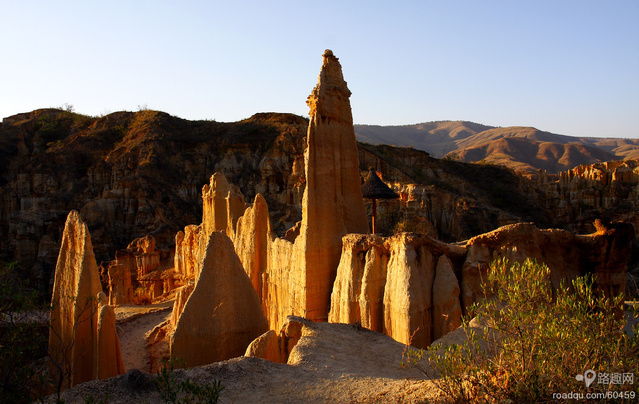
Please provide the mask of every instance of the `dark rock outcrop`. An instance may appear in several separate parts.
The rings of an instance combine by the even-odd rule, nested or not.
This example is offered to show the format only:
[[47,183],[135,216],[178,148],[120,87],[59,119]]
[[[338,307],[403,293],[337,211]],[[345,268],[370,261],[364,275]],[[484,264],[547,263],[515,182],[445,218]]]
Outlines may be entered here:
[[[5,118],[0,126],[0,261],[18,261],[25,277],[42,292],[51,293],[53,273],[66,216],[70,210],[78,210],[92,233],[97,262],[114,260],[116,250],[124,249],[132,240],[149,235],[153,236],[159,249],[166,250],[174,246],[176,233],[188,225],[200,223],[202,215],[201,188],[215,171],[223,173],[229,182],[238,186],[246,201],[251,201],[259,192],[267,202],[273,231],[281,237],[301,219],[301,199],[305,188],[304,155],[307,120],[291,114],[260,113],[241,122],[187,121],[158,111],[118,112],[97,119],[59,110],[47,109]],[[372,166],[400,196],[400,200],[379,203],[378,228],[388,234],[394,230],[412,230],[428,234],[447,242],[463,240],[508,224],[530,220],[540,227],[560,227],[580,233],[593,233],[593,219],[630,221],[638,228],[637,161],[604,163],[579,167],[556,176],[542,172],[532,178],[523,177],[502,167],[435,159],[419,149],[359,144],[358,155],[362,176]],[[636,240],[633,249],[633,262],[639,261],[639,247]],[[460,132],[456,137],[468,137]]]

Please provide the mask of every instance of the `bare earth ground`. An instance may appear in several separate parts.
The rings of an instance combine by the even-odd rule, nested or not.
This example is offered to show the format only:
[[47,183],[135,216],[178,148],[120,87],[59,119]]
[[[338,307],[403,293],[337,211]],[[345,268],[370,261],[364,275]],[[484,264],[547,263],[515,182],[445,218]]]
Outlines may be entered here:
[[[296,319],[304,325],[301,338],[291,353],[288,364],[279,364],[256,358],[242,357],[185,370],[175,370],[174,375],[177,380],[189,379],[197,383],[208,384],[220,379],[224,389],[220,399],[221,403],[405,403],[437,402],[442,400],[439,389],[414,367],[401,367],[405,347],[387,336],[352,325],[342,324],[315,323],[302,319]],[[163,402],[154,383],[155,375],[149,374],[149,354],[146,342],[151,330],[170,316],[172,301],[160,304],[117,308],[118,330],[125,367],[128,371],[125,375],[105,380],[92,381],[75,387],[63,393],[64,402],[83,403],[89,397],[99,400],[108,395],[108,403],[148,403]],[[464,330],[458,329],[438,341],[445,345],[462,343],[465,338]]]
[[118,324],[124,323],[141,316],[162,311],[171,310],[175,299],[173,299],[149,305],[139,305],[133,304],[115,306],[116,320]]
[[163,322],[170,317],[173,301],[158,304],[143,306],[121,306],[116,308],[117,329],[120,342],[121,351],[125,369],[137,369],[146,373],[150,373],[149,353],[146,346],[148,336],[155,326]]
[[[430,402],[438,397],[439,392],[436,387],[414,368],[401,366],[403,345],[382,334],[344,324],[313,323],[303,319],[297,319],[304,324],[301,338],[291,353],[288,364],[279,364],[256,358],[242,357],[185,370],[175,370],[174,375],[178,379],[188,378],[195,382],[208,384],[219,379],[224,387],[220,399],[220,403],[322,403],[327,402],[350,403],[409,403]],[[90,396],[98,400],[108,395],[108,403],[150,403],[161,402],[160,395],[153,382],[156,376],[132,371],[127,366],[128,373],[115,378],[85,383],[63,393],[66,402],[82,402]],[[139,345],[140,336],[146,334],[155,324],[163,321],[170,312],[161,312],[145,315],[126,324],[120,335],[123,356],[129,356],[128,351]],[[125,364],[142,360],[124,357]]]

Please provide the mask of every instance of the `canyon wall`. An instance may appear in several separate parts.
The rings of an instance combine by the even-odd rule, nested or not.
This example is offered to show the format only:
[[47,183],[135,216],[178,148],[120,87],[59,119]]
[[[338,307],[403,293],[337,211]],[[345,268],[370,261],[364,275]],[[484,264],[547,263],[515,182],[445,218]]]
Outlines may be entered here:
[[[188,225],[201,222],[202,215],[201,188],[215,171],[223,173],[230,183],[236,184],[248,202],[259,192],[268,204],[273,231],[280,236],[302,219],[302,194],[305,188],[304,151],[308,120],[289,114],[258,114],[241,122],[187,121],[157,111],[117,112],[97,119],[59,110],[40,110],[3,119],[0,129],[0,153],[3,170],[0,179],[0,260],[18,262],[25,277],[45,295],[52,291],[53,275],[66,215],[71,210],[77,210],[92,231],[97,262],[113,260],[117,250],[126,248],[130,241],[151,234],[161,250],[175,247],[175,234]],[[593,232],[594,218],[637,221],[636,161],[618,162],[581,166],[558,176],[542,173],[531,180],[492,166],[433,159],[420,150],[379,145],[358,144],[359,171],[363,176],[371,165],[402,196],[402,200],[380,204],[379,222],[388,224],[383,228],[388,235],[401,222],[405,230],[424,232],[445,241],[460,241],[507,224],[532,220],[540,227],[558,227],[582,233]],[[635,244],[634,262],[639,262],[639,247]]]
[[[277,237],[270,223],[269,206],[260,193],[237,220],[228,218],[232,198],[228,182],[213,180],[204,188],[203,195],[220,195],[218,203],[204,203],[204,217],[220,217],[217,229],[231,235],[236,253],[257,295],[272,330],[280,330],[289,315],[303,316],[315,321],[359,322],[365,327],[385,333],[402,342],[424,347],[458,326],[463,311],[481,297],[480,282],[491,260],[502,257],[517,261],[530,257],[550,265],[554,287],[563,279],[569,280],[586,273],[597,274],[600,288],[613,294],[624,290],[624,275],[634,231],[630,224],[608,225],[600,221],[601,230],[589,236],[577,236],[565,230],[541,230],[532,224],[514,224],[518,218],[495,209],[489,216],[477,219],[507,226],[460,243],[445,243],[429,236],[403,232],[387,238],[369,234],[363,207],[357,167],[343,163],[342,158],[354,159],[354,143],[340,143],[353,135],[347,127],[352,126],[347,89],[337,60],[328,50],[325,55],[319,81],[308,101],[311,111],[305,158],[306,187],[302,201],[302,221],[282,238]],[[437,225],[463,228],[467,221],[458,211],[487,212],[478,200],[474,211],[463,197],[454,198],[452,192],[442,193],[431,186],[401,185],[398,206],[387,206],[420,216],[419,212],[428,211],[421,219],[421,226],[437,237]],[[454,170],[464,170],[467,166],[443,168],[426,156],[412,153],[414,162],[422,161],[428,165],[424,177],[450,178]],[[388,179],[403,179],[406,173],[386,165]],[[473,178],[467,177],[456,186],[462,190],[473,187]],[[367,148],[363,155],[366,162],[374,162],[376,154]],[[501,172],[493,167],[485,167],[486,173]],[[349,210],[345,201],[349,201],[355,211]]]
[[[469,306],[483,297],[481,283],[486,278],[490,262],[501,257],[520,262],[529,257],[549,266],[553,287],[585,274],[596,274],[598,288],[610,294],[617,294],[625,289],[626,264],[631,254],[631,245],[635,231],[630,223],[605,223],[598,220],[596,233],[581,236],[562,229],[540,229],[531,223],[516,223],[472,238],[464,242],[446,243],[424,234],[400,233],[390,237],[364,234],[345,234],[341,241],[340,258],[331,290],[330,310],[327,317],[330,322],[358,323],[367,328],[384,333],[403,343],[424,347],[459,326],[462,315]],[[271,229],[267,202],[258,193],[253,204],[248,206],[232,231],[234,249],[250,284],[254,290],[271,330],[279,330],[285,325],[287,316],[304,312],[307,299],[302,282],[299,236],[291,239],[278,238]],[[262,337],[252,349],[282,360],[274,352],[283,348],[272,333]],[[188,288],[178,295],[172,322],[176,324],[190,292]],[[194,255],[201,251],[200,240],[189,243],[191,259],[179,261],[176,253],[176,262],[196,262]],[[227,212],[229,203],[219,203],[219,208]],[[189,274],[199,273],[194,268],[185,270]]]
[[[310,307],[307,284],[319,291],[331,290],[329,322],[359,322],[364,326],[386,334],[401,342],[423,347],[459,326],[463,311],[481,298],[481,284],[491,261],[502,256],[516,262],[531,257],[550,266],[553,286],[558,287],[561,280],[569,281],[580,275],[596,274],[600,289],[614,295],[625,290],[625,272],[635,231],[629,223],[610,224],[600,221],[598,232],[579,237],[569,231],[555,229],[541,230],[531,223],[516,223],[519,218],[496,209],[487,216],[473,219],[506,226],[456,244],[445,243],[427,235],[400,233],[388,238],[366,234],[367,230],[342,232],[341,252],[333,257],[337,262],[336,272],[309,270],[319,256],[307,253],[310,247],[321,253],[325,265],[333,259],[331,250],[321,250],[317,246],[340,232],[325,222],[339,223],[342,211],[337,195],[344,195],[351,190],[334,186],[345,177],[337,171],[322,175],[324,182],[316,183],[311,177],[317,168],[331,169],[337,145],[329,139],[320,144],[312,143],[313,126],[332,121],[315,115],[322,100],[314,98],[317,88],[309,99],[311,118],[305,164],[307,184],[302,203],[303,214],[299,235],[292,239],[278,239],[270,229],[266,204],[260,196],[238,221],[235,248],[259,296],[272,330],[280,330],[288,314],[299,315],[322,321],[327,318],[313,314],[318,306]],[[463,228],[467,221],[459,211],[468,211],[472,215],[486,211],[477,200],[475,211],[460,197],[442,198],[441,191],[417,185],[404,185],[400,190],[399,208],[405,212],[429,212],[421,218],[423,228],[431,230],[444,223],[451,227]],[[439,166],[417,153],[415,160],[426,159],[424,177],[451,178],[454,171],[467,170],[466,166]],[[456,189],[484,186],[491,177],[462,174]],[[500,172],[493,167],[483,167],[485,174],[498,173],[506,178],[494,178],[498,184],[514,180],[519,188],[526,180]],[[405,174],[399,169],[388,169],[387,178],[402,178]],[[519,195],[509,197],[505,202],[517,202],[525,199],[518,188]],[[485,188],[485,199],[491,199],[501,195]],[[317,148],[331,157],[314,160]],[[332,60],[332,54],[324,54],[324,69]],[[363,160],[374,161],[369,148]],[[631,175],[626,173],[627,185],[633,186]],[[327,113],[335,113],[332,99]],[[328,279],[335,279],[327,288],[322,284]],[[323,148],[324,144],[333,148],[333,155]],[[312,212],[321,210],[322,214],[313,219]],[[325,200],[313,195],[330,195]],[[319,87],[324,77],[322,72]]]
[[175,276],[167,277],[172,271],[174,256],[173,250],[157,250],[154,237],[148,235],[134,240],[124,249],[116,251],[114,261],[102,262],[103,272],[103,281],[108,288],[110,304],[124,304],[149,302],[161,296],[170,289],[174,287],[173,283]]
[[201,187],[215,171],[223,172],[252,199],[256,193],[262,193],[273,209],[273,225],[282,233],[301,219],[301,196],[303,189],[303,142],[308,123],[305,119],[291,114],[258,114],[241,122],[188,121],[155,111],[117,112],[97,119],[60,110],[48,109],[5,118],[0,127],[0,152],[2,171],[0,178],[0,260],[18,261],[23,272],[42,293],[49,294],[52,288],[53,275],[66,215],[71,210],[77,210],[92,231],[97,262],[113,260],[116,251],[127,247],[131,240],[148,235],[153,236],[160,249],[173,248],[175,234],[186,225],[199,222],[202,216]]
[[561,281],[569,283],[578,276],[589,274],[596,275],[598,289],[615,295],[625,290],[626,263],[630,255],[630,245],[634,235],[634,228],[626,223],[611,224],[590,235],[577,235],[560,229],[539,229],[529,223],[521,223],[502,227],[492,232],[477,236],[463,243],[446,244],[425,235],[402,233],[390,237],[350,234],[343,238],[342,255],[332,294],[329,322],[360,323],[365,327],[388,335],[400,342],[419,347],[424,347],[459,326],[462,313],[473,303],[483,298],[481,284],[486,279],[490,262],[503,256],[513,262],[532,258],[550,267],[553,287],[558,288]]
[[617,161],[580,166],[553,176],[540,172],[534,185],[530,185],[527,193],[537,200],[542,207],[551,212],[556,226],[579,231],[586,230],[593,231],[594,219],[604,219],[615,221],[623,220],[633,223],[639,231],[639,178],[639,160],[628,160],[626,161]]

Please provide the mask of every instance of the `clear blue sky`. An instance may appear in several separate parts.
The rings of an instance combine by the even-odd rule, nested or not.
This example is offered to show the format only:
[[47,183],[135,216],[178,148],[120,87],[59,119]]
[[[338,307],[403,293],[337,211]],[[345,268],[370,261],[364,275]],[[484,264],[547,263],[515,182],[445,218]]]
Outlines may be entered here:
[[40,108],[72,104],[77,112],[94,115],[146,107],[188,119],[240,120],[258,112],[276,111],[307,115],[306,98],[316,83],[324,49],[331,48],[342,63],[344,75],[352,92],[351,102],[355,123],[389,125],[439,120],[467,120],[495,126],[533,126],[543,130],[575,136],[639,137],[639,0],[576,1],[548,0],[516,1],[270,1],[59,1],[0,0],[0,118]]

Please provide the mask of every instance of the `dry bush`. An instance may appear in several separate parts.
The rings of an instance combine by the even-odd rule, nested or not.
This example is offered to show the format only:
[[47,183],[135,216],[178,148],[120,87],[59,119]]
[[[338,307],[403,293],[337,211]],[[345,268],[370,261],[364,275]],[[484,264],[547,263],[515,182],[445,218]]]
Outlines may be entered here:
[[[415,365],[427,358],[433,366],[434,371],[422,370],[439,386],[446,397],[453,402],[550,402],[559,401],[557,394],[574,392],[607,394],[620,392],[626,395],[621,400],[639,396],[639,344],[636,325],[634,338],[623,332],[625,321],[622,316],[615,315],[623,304],[623,295],[610,298],[597,294],[592,276],[577,278],[570,289],[563,285],[552,293],[549,268],[532,260],[512,264],[503,259],[492,262],[488,281],[483,287],[485,294],[494,297],[480,302],[469,311],[470,315],[476,316],[484,326],[480,334],[467,324],[470,316],[463,323],[469,340],[463,344],[444,347],[438,345],[422,351],[409,351],[408,362]],[[587,388],[584,381],[575,378],[591,369],[599,374],[634,374],[634,383],[600,383],[600,376]]]

